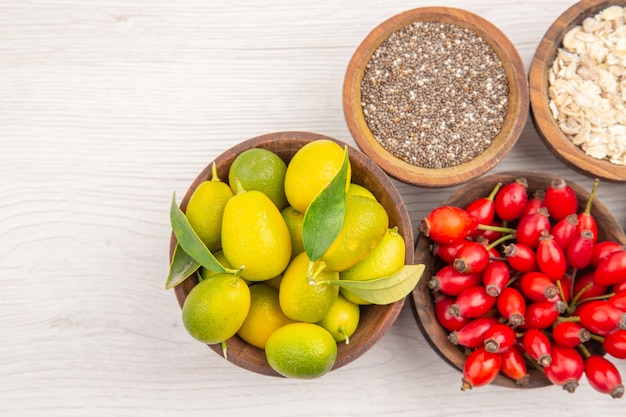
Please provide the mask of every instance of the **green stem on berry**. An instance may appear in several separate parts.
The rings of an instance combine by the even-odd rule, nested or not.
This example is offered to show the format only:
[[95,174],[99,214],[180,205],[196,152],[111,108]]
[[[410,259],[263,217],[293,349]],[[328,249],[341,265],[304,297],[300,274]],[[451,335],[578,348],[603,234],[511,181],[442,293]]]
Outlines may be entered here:
[[[556,281],[556,285],[558,289],[560,297],[563,302],[566,302],[565,293],[564,295],[562,284],[560,279]],[[569,308],[568,306],[568,310],[569,312]]]
[[602,336],[592,333],[590,333],[590,340],[594,340],[598,342],[603,343],[605,339],[605,338],[606,337]]
[[[571,274],[570,287],[570,296],[573,296],[574,294],[574,286],[577,273],[578,270],[575,268],[574,267]],[[569,313],[569,309],[568,307],[568,311]]]
[[581,343],[577,346],[585,358],[587,358],[592,355],[591,354],[587,348],[583,343]]
[[534,368],[542,373],[546,373],[545,372],[542,366],[537,363],[537,361],[532,358],[528,353],[524,352],[523,355],[526,360],[527,363]]
[[580,322],[580,317],[578,316],[570,316],[566,317],[564,316],[560,316],[557,318],[557,322]]
[[503,185],[502,182],[498,182],[494,187],[491,192],[487,199],[493,201],[495,198],[495,196],[499,190],[502,186]]
[[599,179],[595,178],[592,189],[584,211],[585,214],[589,215],[591,210],[592,204],[592,202],[595,196],[599,183]]
[[579,300],[582,295],[594,285],[593,282],[590,282],[577,293],[574,295],[567,309],[568,314],[572,314],[576,307]]
[[507,283],[506,286],[507,287],[511,286],[512,284],[520,279],[520,276],[516,274],[517,275],[512,276]]
[[581,300],[580,299],[580,304],[582,304],[584,302],[600,300],[604,300],[610,298],[616,294],[613,292],[610,293],[592,297],[588,297]]
[[491,243],[487,246],[487,250],[491,250],[493,248],[497,246],[501,243],[505,241],[510,240],[515,238],[515,236],[512,232],[511,234],[508,234],[504,235],[498,239],[497,239]]
[[480,230],[492,231],[496,232],[500,232],[508,234],[514,234],[516,229],[507,227],[502,226],[498,226],[482,224],[478,224],[477,229]]

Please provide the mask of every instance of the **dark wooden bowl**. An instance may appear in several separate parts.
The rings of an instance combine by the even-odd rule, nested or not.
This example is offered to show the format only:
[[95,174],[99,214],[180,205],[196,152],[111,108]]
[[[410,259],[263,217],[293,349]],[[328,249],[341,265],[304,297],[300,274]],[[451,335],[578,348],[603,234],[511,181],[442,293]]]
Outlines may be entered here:
[[[378,166],[359,150],[349,146],[349,155],[352,173],[352,181],[369,189],[386,209],[391,227],[396,226],[404,238],[406,246],[405,263],[412,264],[414,256],[413,248],[414,242],[411,221],[406,206],[392,181]],[[333,370],[345,365],[361,356],[368,350],[385,334],[396,319],[404,304],[404,299],[389,305],[362,305],[360,323],[357,330],[350,338],[350,344],[339,343],[338,354]],[[245,150],[251,148],[263,148],[273,151],[288,163],[298,149],[310,141],[321,139],[333,140],[343,146],[347,145],[333,138],[317,134],[304,132],[279,132],[264,135],[247,140],[229,149],[215,159],[218,175],[223,180],[228,178],[228,170],[235,157]],[[236,335],[227,341],[228,360],[238,366],[260,374],[278,376],[276,372],[268,365],[264,351],[245,342]],[[187,191],[180,205],[181,210],[185,210],[189,199],[196,187],[203,181],[211,178],[211,161],[193,182]],[[191,277],[173,289],[181,308],[189,292],[198,282]],[[171,234],[169,255],[170,261],[176,244],[176,238]],[[221,356],[222,352],[220,345],[209,345],[209,347]]]
[[[455,368],[462,370],[465,358],[463,351],[457,346],[449,342],[447,338],[449,332],[438,323],[434,311],[434,303],[432,293],[427,284],[428,280],[443,266],[442,262],[433,256],[431,252],[432,241],[423,235],[418,235],[415,250],[415,264],[423,263],[426,267],[421,279],[412,293],[410,299],[416,319],[425,337],[438,354]],[[513,171],[486,176],[471,182],[454,192],[442,205],[449,205],[464,207],[475,199],[488,196],[493,187],[499,182],[505,184],[521,177],[526,178],[528,182],[528,192],[531,193],[538,189],[546,189],[554,178],[559,178],[549,173],[532,171]],[[607,208],[598,200],[594,198],[591,213],[598,222],[599,232],[598,241],[611,240],[626,244],[626,237],[620,225]],[[551,385],[547,378],[540,372],[529,366],[530,383],[524,387],[517,385],[509,378],[499,375],[493,383],[500,386],[516,388],[533,388]],[[584,208],[586,204],[590,193],[580,186],[566,179],[567,183],[574,189],[578,197],[580,207]]]
[[[347,68],[343,86],[343,110],[348,127],[358,146],[390,175],[404,182],[419,186],[434,188],[458,185],[480,176],[490,170],[500,162],[515,145],[527,120],[529,104],[528,87],[524,64],[518,52],[508,38],[495,26],[481,17],[463,10],[446,7],[425,7],[409,10],[394,16],[382,23],[371,31],[355,51]],[[468,28],[487,41],[501,60],[509,82],[509,103],[503,126],[488,148],[484,152],[468,162],[452,167],[437,169],[422,168],[404,161],[385,149],[374,137],[367,124],[361,105],[361,84],[367,64],[378,47],[392,34],[408,24],[419,21],[437,21]]]
[[531,111],[532,120],[541,138],[545,144],[560,160],[573,169],[585,175],[609,181],[618,182],[626,181],[626,166],[617,165],[605,160],[600,160],[589,156],[563,134],[553,117],[549,107],[548,84],[548,74],[566,33],[575,26],[580,24],[587,17],[592,17],[607,7],[614,5],[626,6],[626,2],[622,0],[584,0],[575,4],[565,11],[548,29],[538,46],[529,69],[529,80]]

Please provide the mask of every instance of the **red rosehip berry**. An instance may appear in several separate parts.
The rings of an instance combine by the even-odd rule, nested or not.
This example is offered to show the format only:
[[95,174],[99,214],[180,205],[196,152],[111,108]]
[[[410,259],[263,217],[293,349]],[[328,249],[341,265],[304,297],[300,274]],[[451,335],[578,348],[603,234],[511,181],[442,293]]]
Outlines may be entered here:
[[568,215],[576,213],[578,208],[578,200],[576,194],[572,188],[567,184],[565,180],[559,178],[552,181],[549,187],[546,189],[544,199],[544,204],[552,218],[558,221],[564,218]]
[[559,297],[559,290],[555,282],[542,272],[535,271],[533,272],[529,272],[523,275],[520,279],[520,286],[522,294],[532,301],[545,301],[543,300],[556,301]]
[[608,394],[613,398],[621,398],[624,393],[624,387],[620,373],[613,363],[601,356],[597,355],[591,355],[584,359],[584,372],[591,387],[602,393]]
[[461,240],[448,244],[434,243],[433,248],[433,255],[437,256],[441,259],[447,264],[452,264],[456,258],[458,251],[467,241],[465,240]]
[[475,219],[464,210],[458,207],[446,205],[438,207],[431,211],[428,216],[421,221],[419,228],[421,233],[428,237],[435,242],[445,244],[449,244],[464,239],[474,231],[478,224]]
[[526,353],[541,366],[545,367],[550,364],[552,359],[551,355],[552,345],[547,335],[542,331],[538,329],[528,329],[522,337],[522,345]]
[[499,260],[494,260],[488,264],[482,274],[482,280],[488,294],[494,297],[500,295],[503,289],[508,285],[510,278],[510,270],[508,265],[506,262]]
[[599,184],[599,180],[597,178],[594,182],[593,187],[588,200],[584,211],[578,214],[577,219],[577,231],[579,234],[584,230],[589,230],[593,233],[594,239],[594,244],[598,237],[598,230],[597,223],[595,219],[591,214],[592,203],[596,193]]
[[594,282],[599,285],[609,286],[617,283],[625,279],[626,279],[626,250],[619,250],[621,251],[614,252],[603,258],[598,264],[594,272]]
[[561,313],[565,312],[568,305],[559,300],[555,302],[546,300],[544,301],[535,301],[527,304],[524,320],[524,324],[520,327],[527,329],[547,329],[555,323]]
[[454,298],[440,293],[435,295],[435,316],[440,325],[450,332],[455,331],[460,329],[468,323],[471,319],[461,316],[451,316],[448,312],[449,306],[454,303]]
[[496,195],[495,200],[495,211],[499,218],[505,221],[512,221],[518,219],[524,211],[528,201],[527,186],[528,188],[527,180],[524,178],[517,178],[514,182],[504,185]]
[[579,269],[583,269],[590,265],[593,256],[594,240],[593,232],[589,230],[583,230],[582,232],[574,237],[567,247],[566,252],[566,258],[569,265],[574,268]]
[[603,347],[607,354],[619,359],[626,359],[626,330],[619,329],[605,336],[603,343]]
[[500,372],[502,359],[500,354],[488,352],[483,346],[474,350],[466,359],[464,365],[461,391],[463,391],[477,387],[483,386],[492,382]]
[[591,337],[591,335],[589,331],[576,322],[564,321],[565,322],[560,322],[555,325],[552,330],[552,338],[556,344],[566,347],[576,347],[580,344],[589,341]]
[[556,243],[552,235],[544,234],[540,239],[536,251],[536,260],[539,270],[553,280],[558,280],[562,278],[566,270],[566,258],[564,252]]
[[544,203],[545,191],[542,189],[538,189],[533,192],[532,197],[528,199],[526,206],[521,214],[520,218],[524,218],[524,217],[535,213],[540,207],[545,207]]
[[506,319],[511,327],[516,327],[522,325],[524,322],[524,318],[526,310],[526,302],[523,295],[516,289],[512,287],[505,287],[497,298],[496,306],[501,316]]
[[576,214],[571,214],[560,220],[551,228],[550,234],[553,235],[555,242],[565,251],[567,247],[571,241],[577,233],[577,226],[578,222]]
[[523,386],[527,385],[529,383],[530,377],[527,371],[527,365],[522,353],[518,347],[515,345],[511,348],[501,354],[502,363],[501,364],[501,373],[510,378],[518,385]]
[[484,346],[487,351],[494,353],[501,353],[510,349],[516,343],[516,335],[514,330],[506,324],[496,324],[487,330],[484,335]]
[[528,246],[520,243],[510,243],[512,244],[504,245],[503,254],[509,265],[515,271],[524,273],[537,270],[536,254],[534,250]]
[[449,313],[454,316],[461,315],[466,317],[475,318],[482,316],[490,310],[495,304],[496,298],[491,296],[486,292],[486,288],[482,285],[478,285],[466,289],[458,295],[454,303],[449,308]]
[[591,332],[601,336],[605,336],[619,329],[626,329],[626,314],[611,304],[606,301],[590,301],[582,305],[579,310],[580,324]]
[[496,317],[479,317],[471,320],[460,329],[452,332],[448,335],[448,339],[453,345],[458,345],[472,349],[483,346],[484,342],[484,335],[487,330],[493,326],[499,323]]
[[498,182],[493,188],[489,196],[476,199],[469,204],[465,209],[468,214],[476,219],[477,223],[484,224],[490,224],[493,222],[495,215],[495,204],[494,200],[495,196],[503,184]]
[[552,360],[550,364],[544,368],[546,377],[555,385],[560,386],[565,390],[571,393],[575,392],[576,388],[579,386],[579,382],[584,372],[584,364],[581,356],[576,349],[572,348],[564,347],[557,345],[553,345],[551,351]]
[[486,268],[489,263],[489,253],[487,248],[484,244],[476,242],[468,242],[460,248],[457,254],[457,257],[454,262],[453,265],[456,270],[463,273],[480,273]]
[[613,241],[603,241],[601,242],[597,242],[594,246],[592,260],[590,264],[592,267],[596,267],[602,259],[614,252],[620,251],[624,249],[620,243]]
[[440,292],[450,296],[457,296],[466,289],[478,285],[482,283],[482,274],[478,273],[462,273],[458,271],[451,265],[446,265],[439,270],[436,274],[431,277],[427,283],[428,286],[431,290]]
[[538,209],[536,213],[521,218],[516,228],[515,236],[518,242],[526,245],[532,248],[536,248],[543,233],[550,233],[551,226],[548,212],[546,208],[543,207]]

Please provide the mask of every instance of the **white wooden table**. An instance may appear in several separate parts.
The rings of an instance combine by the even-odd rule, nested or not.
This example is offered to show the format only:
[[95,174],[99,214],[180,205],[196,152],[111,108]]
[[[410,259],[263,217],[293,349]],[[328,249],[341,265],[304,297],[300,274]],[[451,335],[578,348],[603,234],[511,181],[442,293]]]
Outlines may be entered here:
[[[502,29],[517,47],[528,66],[544,30],[574,1],[570,0],[393,1],[331,0],[304,2],[281,0],[153,0],[115,1],[93,0],[0,0],[0,416],[352,416],[458,416],[624,415],[625,402],[595,393],[584,379],[575,395],[554,387],[526,391],[491,386],[460,392],[460,373],[444,362],[428,345],[414,319],[408,303],[387,335],[362,358],[315,381],[298,381],[261,376],[238,368],[190,338],[181,324],[180,309],[172,292],[164,289],[170,228],[168,212],[172,192],[182,195],[195,176],[218,154],[238,142],[270,131],[313,130],[354,144],[342,116],[341,93],[344,72],[352,53],[371,28],[400,11],[427,5],[455,6],[480,14]],[[556,173],[590,189],[592,180],[569,169],[549,153],[529,123],[516,147],[493,172],[517,169],[537,169]],[[454,190],[426,190],[397,182],[415,224]],[[626,224],[626,185],[602,183],[597,197],[612,210],[622,225]],[[626,361],[618,364],[626,376]]]

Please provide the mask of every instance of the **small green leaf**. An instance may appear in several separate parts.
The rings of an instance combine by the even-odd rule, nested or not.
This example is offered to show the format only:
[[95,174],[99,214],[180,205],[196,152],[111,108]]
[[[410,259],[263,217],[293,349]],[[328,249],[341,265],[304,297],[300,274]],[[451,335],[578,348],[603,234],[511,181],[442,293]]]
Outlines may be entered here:
[[326,188],[321,191],[311,203],[304,215],[303,224],[303,243],[305,251],[311,261],[313,262],[319,259],[327,250],[336,238],[340,231],[343,224],[345,213],[346,187],[349,161],[347,145],[344,151],[344,159],[341,168]]
[[210,270],[216,272],[228,272],[214,257],[206,246],[198,236],[189,223],[185,215],[176,203],[175,193],[172,200],[170,212],[170,218],[172,229],[181,248],[193,259],[201,265]]
[[182,249],[178,243],[174,250],[166,282],[165,288],[168,289],[172,288],[181,283],[196,271],[201,265],[197,262]]
[[393,276],[364,281],[342,280],[333,280],[328,282],[348,290],[359,297],[374,304],[381,305],[390,304],[399,300],[405,297],[414,289],[422,275],[425,267],[422,263],[418,265],[405,265],[402,270]]

